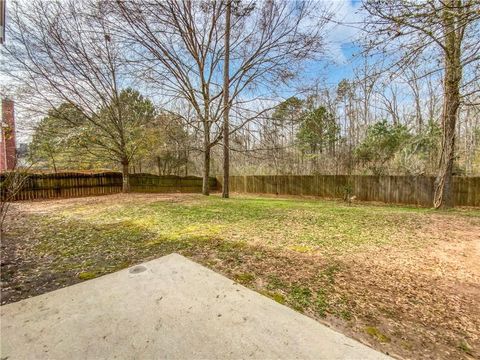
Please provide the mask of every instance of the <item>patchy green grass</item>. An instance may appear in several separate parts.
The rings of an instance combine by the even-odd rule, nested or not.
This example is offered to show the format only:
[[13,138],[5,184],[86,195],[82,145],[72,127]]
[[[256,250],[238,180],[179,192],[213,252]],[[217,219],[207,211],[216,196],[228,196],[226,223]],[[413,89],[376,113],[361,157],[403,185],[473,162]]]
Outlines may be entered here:
[[293,308],[299,311],[303,312],[305,308],[309,307],[312,301],[312,294],[310,290],[306,287],[299,285],[295,285],[290,289],[289,296],[290,302]]
[[[239,241],[261,240],[262,244],[275,246],[288,245],[293,250],[299,252],[309,252],[317,250],[340,251],[355,249],[362,246],[386,244],[390,242],[395,235],[391,228],[410,226],[410,230],[415,230],[419,225],[412,215],[423,211],[415,208],[367,206],[348,206],[340,202],[286,199],[256,198],[237,198],[225,200],[215,196],[203,199],[194,198],[192,202],[173,202],[163,201],[146,204],[137,204],[126,207],[119,206],[109,207],[71,207],[50,219],[43,219],[47,226],[49,222],[58,223],[59,218],[66,224],[62,238],[72,224],[76,229],[80,221],[94,226],[94,230],[100,230],[109,236],[124,237],[125,241],[137,241],[144,247],[168,241],[179,241],[184,242],[206,240],[218,237]],[[144,242],[144,236],[148,236],[150,241]],[[85,236],[95,237],[94,233]]]
[[461,351],[467,354],[472,356],[474,355],[472,351],[472,349],[468,343],[464,340],[462,340],[458,346]]
[[78,276],[79,279],[82,280],[87,280],[92,279],[98,276],[97,275],[97,274],[93,272],[81,272]]
[[377,340],[382,343],[387,343],[391,341],[391,340],[387,335],[383,334],[380,330],[375,327],[371,326],[367,326],[366,328],[365,326],[365,332]]
[[[474,316],[465,316],[466,307],[448,307],[452,298],[459,302],[457,293],[438,293],[433,280],[438,270],[425,269],[424,263],[438,243],[451,238],[459,239],[458,229],[480,229],[480,211],[456,210],[441,212],[411,207],[363,205],[348,205],[342,202],[306,199],[241,196],[225,200],[217,196],[204,197],[197,195],[151,195],[131,194],[85,199],[73,199],[55,202],[18,204],[5,235],[18,254],[12,266],[2,267],[2,280],[8,285],[2,289],[5,301],[10,302],[80,281],[86,280],[174,252],[183,254],[280,303],[323,321],[341,322],[358,336],[378,347],[384,346],[408,357],[421,351],[434,351],[437,357],[443,357],[442,346],[457,354],[476,354],[475,337],[465,335],[464,329],[476,325],[461,323],[458,319],[475,320]],[[446,311],[456,322],[455,329],[449,333],[438,324],[449,324],[444,318],[437,318]],[[437,342],[430,347],[432,331],[438,331]],[[389,324],[381,333],[373,324]],[[473,300],[468,298],[465,302],[469,307]],[[396,333],[388,333],[394,327]]]
[[328,299],[328,295],[326,291],[324,289],[320,289],[317,293],[316,305],[316,309],[319,316],[324,317],[326,317],[328,309],[329,309]]
[[235,280],[243,284],[247,284],[246,285],[250,284],[255,280],[255,276],[253,274],[247,273],[239,273],[241,274],[236,274],[234,277]]
[[[202,248],[215,248],[217,259],[228,258],[232,261],[244,251],[250,251],[252,246],[275,248],[286,248],[298,253],[313,253],[318,252],[336,254],[362,250],[398,241],[398,231],[391,230],[401,227],[405,237],[414,241],[415,230],[420,225],[411,214],[418,214],[419,209],[407,208],[389,208],[374,206],[348,206],[339,202],[327,202],[307,200],[259,198],[251,197],[225,200],[215,196],[205,198],[191,197],[189,201],[174,202],[166,201],[122,205],[118,204],[87,206],[82,204],[68,207],[48,216],[32,214],[29,218],[30,223],[39,231],[35,233],[34,253],[41,258],[54,258],[53,266],[56,271],[92,272],[101,275],[153,256],[160,256],[174,251],[188,254]],[[338,264],[330,264],[320,274],[332,284]],[[240,277],[239,282],[250,284],[253,279]],[[404,232],[404,226],[408,226],[408,231]],[[257,256],[262,256],[262,248]]]
[[265,290],[260,290],[260,293],[268,297],[281,304],[285,304],[286,301],[285,296],[277,292],[273,292]]

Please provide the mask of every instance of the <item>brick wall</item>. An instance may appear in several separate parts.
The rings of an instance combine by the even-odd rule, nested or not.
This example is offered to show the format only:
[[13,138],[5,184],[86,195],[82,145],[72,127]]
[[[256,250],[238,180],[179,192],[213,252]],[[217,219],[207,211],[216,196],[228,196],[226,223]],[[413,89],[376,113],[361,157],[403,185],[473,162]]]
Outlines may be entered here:
[[2,99],[2,119],[1,124],[0,147],[0,171],[11,170],[15,168],[16,156],[15,122],[14,119],[14,101],[7,99]]

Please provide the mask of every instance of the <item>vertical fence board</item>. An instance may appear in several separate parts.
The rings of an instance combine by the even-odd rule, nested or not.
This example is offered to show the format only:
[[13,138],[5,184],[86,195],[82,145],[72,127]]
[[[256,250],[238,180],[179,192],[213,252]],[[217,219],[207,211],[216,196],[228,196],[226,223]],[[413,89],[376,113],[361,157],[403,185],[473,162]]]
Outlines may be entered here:
[[[231,176],[230,181],[230,188],[232,192],[256,193],[315,196],[329,198],[342,198],[347,192],[362,201],[376,201],[388,203],[409,204],[420,206],[432,206],[434,189],[434,177],[418,176],[387,176],[335,175],[274,175],[272,176]],[[73,173],[62,173],[58,174],[29,174],[25,182],[24,187],[13,200],[25,200],[44,199],[60,197],[72,197],[120,193],[122,186],[122,178],[120,173],[99,173],[95,174]],[[160,176],[148,174],[132,174],[130,178],[132,191],[137,192],[201,192],[202,184],[202,179],[197,177]],[[453,186],[454,205],[480,207],[480,177],[459,177],[455,176]],[[211,178],[210,184],[213,191],[222,180]],[[0,182],[6,176],[0,174]]]
[[[338,175],[316,175],[312,176],[290,175],[277,175],[273,176],[231,176],[230,181],[230,188],[232,192],[257,193],[264,193],[282,195],[310,195],[327,198],[342,198],[347,192],[361,201],[375,201],[387,203],[406,204],[431,207],[433,203],[434,184],[435,178],[427,176],[390,176]],[[469,206],[480,207],[480,177],[454,177],[454,198],[456,206]]]

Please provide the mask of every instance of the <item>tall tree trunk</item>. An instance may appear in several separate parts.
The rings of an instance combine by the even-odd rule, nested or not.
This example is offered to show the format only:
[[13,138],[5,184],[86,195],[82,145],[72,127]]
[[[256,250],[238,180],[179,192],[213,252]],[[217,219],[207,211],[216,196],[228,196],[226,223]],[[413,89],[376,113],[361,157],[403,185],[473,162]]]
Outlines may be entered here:
[[231,0],[227,0],[226,8],[225,33],[225,48],[224,71],[223,94],[223,99],[224,107],[223,118],[224,122],[223,127],[223,181],[222,198],[229,198],[229,169],[230,171],[229,162],[229,130],[230,132],[229,123],[229,72],[230,32],[231,3]]
[[189,176],[188,175],[188,161],[189,163],[188,159],[189,155],[187,148],[185,151],[185,177]]
[[52,158],[52,162],[54,170],[55,175],[57,173],[57,169],[55,159],[53,155],[50,157]]
[[161,158],[158,155],[156,158],[158,171],[158,175],[161,176],[162,174]]
[[129,161],[126,159],[125,158],[122,162],[122,181],[123,179],[122,186],[122,191],[123,193],[127,193],[130,191],[129,174]]
[[210,165],[211,151],[209,144],[207,144],[204,148],[204,162],[203,175],[202,190],[202,194],[208,196],[210,191],[209,186]]
[[453,166],[455,154],[455,135],[456,125],[460,103],[460,87],[462,75],[462,70],[460,53],[461,45],[461,40],[457,31],[455,17],[452,13],[455,5],[455,0],[451,0],[452,7],[444,10],[445,54],[444,97],[444,101],[442,115],[442,128],[443,132],[442,145],[438,174],[435,183],[434,208],[448,208],[453,206]]

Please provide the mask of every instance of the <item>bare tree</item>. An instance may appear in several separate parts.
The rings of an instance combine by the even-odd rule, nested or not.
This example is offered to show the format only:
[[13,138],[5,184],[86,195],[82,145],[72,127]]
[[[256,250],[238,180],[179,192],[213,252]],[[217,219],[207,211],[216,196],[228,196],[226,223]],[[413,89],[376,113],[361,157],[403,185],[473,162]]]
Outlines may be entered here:
[[5,221],[8,212],[11,204],[16,198],[18,194],[23,188],[29,176],[29,168],[22,168],[15,166],[14,169],[0,173],[0,240],[4,231]]
[[400,125],[400,114],[398,98],[398,84],[383,84],[382,89],[379,93],[380,101],[383,107],[387,114],[391,116],[394,125]]
[[379,65],[372,63],[366,56],[362,56],[362,63],[356,68],[354,68],[355,78],[355,82],[357,85],[359,92],[359,100],[361,104],[361,118],[363,122],[364,131],[370,122],[372,103],[376,84],[380,79],[382,72]]
[[229,69],[230,45],[231,11],[231,0],[227,0],[225,15],[225,24],[224,47],[225,47],[224,66],[223,101],[224,106],[223,115],[223,179],[222,198],[229,198],[229,186],[230,160],[229,151],[230,153],[229,144],[229,133],[230,129],[229,122],[229,106],[230,100],[229,96],[230,78]]
[[[399,72],[421,59],[443,59],[437,64],[443,73],[444,84],[442,122],[443,136],[441,157],[435,189],[434,204],[436,208],[453,206],[452,189],[453,185],[452,172],[455,155],[455,132],[459,108],[461,103],[463,86],[462,75],[465,67],[479,62],[480,43],[478,39],[480,12],[480,3],[475,0],[448,0],[444,1],[426,0],[416,2],[372,0],[364,0],[363,7],[368,13],[366,20],[366,30],[370,36],[369,47],[388,51],[388,56],[396,59],[394,65]],[[400,58],[394,55],[401,54]]]
[[[223,87],[222,82],[225,53],[225,16],[226,6],[230,2],[220,1],[200,2],[168,0],[154,0],[142,2],[130,2],[117,0],[120,31],[125,33],[125,39],[131,39],[131,47],[136,53],[137,64],[152,87],[157,85],[163,95],[171,99],[179,99],[188,103],[196,111],[193,125],[203,136],[203,194],[209,194],[208,179],[210,173],[211,149],[222,140],[222,119],[225,108],[222,99]],[[251,120],[267,112],[272,106],[272,101],[262,101],[271,99],[279,85],[290,82],[296,75],[303,61],[320,55],[323,25],[326,21],[325,13],[320,11],[317,4],[309,1],[292,1],[280,0],[260,2],[232,2],[232,19],[230,29],[229,108],[231,112],[229,134],[233,134]],[[127,21],[127,26],[120,25]]]
[[[136,126],[142,121],[142,115],[133,118],[126,115],[121,103],[121,93],[128,83],[125,66],[125,50],[109,29],[104,2],[88,1],[78,2],[73,0],[59,1],[34,0],[29,2],[16,2],[12,4],[9,19],[9,41],[3,50],[9,65],[7,71],[12,81],[30,94],[29,101],[32,107],[44,108],[55,108],[62,103],[70,104],[83,114],[92,134],[89,141],[93,146],[86,149],[98,155],[99,148],[104,157],[121,165],[123,176],[123,190],[128,192],[129,186],[128,175],[130,162],[138,147],[138,138],[134,138]],[[67,122],[73,120],[65,118]],[[85,124],[72,124],[80,126]]]

